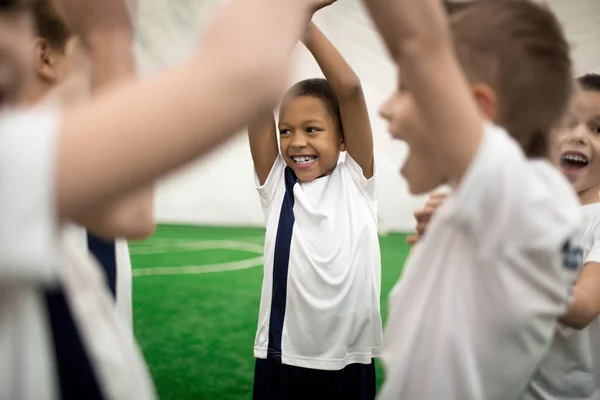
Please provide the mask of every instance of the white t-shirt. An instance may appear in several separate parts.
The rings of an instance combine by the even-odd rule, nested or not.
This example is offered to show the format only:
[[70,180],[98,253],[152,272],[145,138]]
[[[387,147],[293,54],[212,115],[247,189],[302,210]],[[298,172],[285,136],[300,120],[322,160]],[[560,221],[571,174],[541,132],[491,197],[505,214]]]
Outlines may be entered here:
[[[530,383],[528,389],[521,398],[525,400],[529,399],[560,400],[600,400],[600,383],[594,373],[600,373],[600,359],[594,359],[594,347],[600,345],[600,328],[599,321],[597,317],[585,330],[574,330],[559,323],[551,348]],[[600,203],[582,206],[582,209],[586,225],[581,236],[580,243],[583,249],[584,265],[588,263],[600,263]],[[593,268],[598,266],[587,266]]]
[[[116,239],[114,247],[114,261],[116,264],[116,296],[115,309],[118,316],[122,319],[123,323],[131,329],[133,329],[132,312],[132,275],[130,255],[127,241],[123,239]],[[64,227],[64,232],[72,241],[73,245],[81,249],[89,249],[88,240],[88,234],[85,228],[79,225],[73,224],[66,224]]]
[[51,344],[51,333],[46,316],[43,287],[51,287],[58,282],[57,260],[58,232],[54,202],[54,196],[56,137],[54,133],[54,121],[48,116],[29,118],[4,110],[0,119],[0,239],[0,324],[0,399],[47,400],[57,399],[57,387],[54,374],[54,356]]
[[132,270],[131,261],[128,243],[125,239],[117,239],[115,244],[117,273],[116,302],[116,311],[126,325],[133,331],[132,302]]
[[380,306],[381,261],[377,231],[377,212],[375,196],[375,177],[366,180],[359,165],[348,155],[330,174],[310,182],[297,182],[291,169],[278,157],[264,185],[259,187],[258,178],[256,183],[266,221],[264,276],[260,310],[254,352],[256,358],[270,358],[288,365],[323,370],[339,370],[352,363],[368,364],[378,355],[382,333]]
[[505,400],[518,398],[549,347],[558,319],[566,309],[572,269],[577,267],[581,250],[566,244],[576,236],[581,225],[581,211],[576,196],[566,179],[546,161],[527,159],[515,141],[501,128],[486,124],[483,139],[475,158],[459,186],[439,208],[420,244],[416,246],[406,262],[403,274],[390,295],[389,317],[384,335],[382,358],[386,368],[386,379],[380,395],[381,400],[413,399],[424,400]]
[[50,109],[40,109],[25,113],[5,113],[0,120],[0,233],[5,240],[0,240],[0,365],[0,398],[27,400],[52,400],[57,398],[59,389],[49,310],[45,295],[48,291],[60,288],[64,294],[104,397],[113,400],[146,400],[155,398],[153,385],[142,357],[133,341],[132,336],[118,320],[99,269],[87,252],[72,241],[56,220],[55,185],[58,132],[60,114]]

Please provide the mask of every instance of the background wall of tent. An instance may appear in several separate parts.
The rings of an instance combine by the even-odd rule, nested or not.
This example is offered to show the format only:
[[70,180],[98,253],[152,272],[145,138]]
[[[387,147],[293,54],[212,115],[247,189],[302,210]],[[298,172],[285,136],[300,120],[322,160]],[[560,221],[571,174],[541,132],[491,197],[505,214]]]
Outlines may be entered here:
[[[315,21],[336,45],[360,76],[370,109],[374,133],[376,162],[379,178],[379,211],[382,230],[409,231],[413,227],[412,210],[420,205],[423,200],[409,195],[405,183],[397,174],[406,152],[405,145],[390,140],[385,125],[376,112],[379,106],[395,85],[395,70],[386,55],[379,39],[358,0],[341,0],[331,7],[317,14]],[[259,226],[263,224],[263,217],[253,183],[253,170],[246,137],[242,134],[209,157],[181,171],[160,183],[157,193],[156,215],[159,222],[171,222],[202,225]],[[145,76],[187,55],[220,0],[139,0],[139,27],[137,49],[140,71]],[[577,73],[600,72],[600,0],[552,0],[551,5],[563,23],[572,44]],[[300,79],[322,76],[318,68],[306,50],[299,44],[295,53],[294,71],[290,79],[290,84]]]

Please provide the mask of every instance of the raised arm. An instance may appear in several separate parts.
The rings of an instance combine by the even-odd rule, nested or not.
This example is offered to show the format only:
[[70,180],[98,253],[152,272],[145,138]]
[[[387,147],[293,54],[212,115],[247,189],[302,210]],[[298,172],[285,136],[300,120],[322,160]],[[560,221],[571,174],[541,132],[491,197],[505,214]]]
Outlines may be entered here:
[[434,144],[432,158],[436,159],[447,171],[452,184],[457,184],[464,174],[475,156],[483,135],[483,122],[469,88],[467,80],[454,53],[447,18],[440,0],[363,0],[384,40],[391,55],[396,62],[402,75],[402,82],[414,98],[422,118],[426,125],[425,131],[435,137],[430,141]]
[[[233,0],[223,5],[207,34],[199,53],[183,64],[142,83],[131,82],[118,89],[101,94],[91,102],[65,113],[62,123],[61,138],[58,149],[58,209],[61,218],[70,219],[85,214],[86,210],[138,188],[210,151],[274,106],[279,98],[286,80],[292,48],[301,36],[312,13],[318,5],[318,1],[278,0]],[[85,15],[103,18],[103,13],[110,14],[112,6],[119,7],[119,0],[61,0],[62,10],[76,29],[85,25]]]
[[[154,211],[154,184],[120,197],[114,201],[103,204],[91,209],[77,221],[93,233],[108,239],[120,237],[127,239],[142,239],[152,234],[155,228]],[[87,49],[91,59],[91,85],[92,95],[96,95],[123,81],[134,79],[136,75],[136,62],[133,47],[133,27],[130,21],[124,20],[127,24],[109,32],[100,31],[91,36]]]
[[373,165],[373,137],[366,103],[360,80],[350,66],[335,47],[319,29],[311,22],[304,37],[303,42],[314,57],[339,101],[345,143],[347,151],[351,156],[361,167],[364,175],[367,179],[372,177],[374,172]]
[[267,112],[262,116],[248,126],[248,133],[251,152],[255,170],[261,186],[265,183],[270,172],[278,155],[279,151],[277,139],[277,130],[274,117],[272,112]]

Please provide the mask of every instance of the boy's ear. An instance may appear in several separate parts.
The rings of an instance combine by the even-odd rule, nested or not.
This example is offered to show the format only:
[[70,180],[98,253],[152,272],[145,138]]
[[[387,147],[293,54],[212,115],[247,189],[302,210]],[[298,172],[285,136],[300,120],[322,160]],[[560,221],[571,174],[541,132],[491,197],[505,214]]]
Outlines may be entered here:
[[341,134],[340,149],[341,152],[346,151],[346,148],[344,136],[344,132],[342,130]]
[[38,76],[44,80],[52,82],[58,79],[54,66],[55,64],[54,54],[51,47],[46,39],[39,37],[35,39],[35,69]]
[[481,112],[485,119],[490,121],[495,122],[497,115],[497,108],[498,106],[496,93],[489,86],[480,83],[472,85],[472,90],[474,97]]

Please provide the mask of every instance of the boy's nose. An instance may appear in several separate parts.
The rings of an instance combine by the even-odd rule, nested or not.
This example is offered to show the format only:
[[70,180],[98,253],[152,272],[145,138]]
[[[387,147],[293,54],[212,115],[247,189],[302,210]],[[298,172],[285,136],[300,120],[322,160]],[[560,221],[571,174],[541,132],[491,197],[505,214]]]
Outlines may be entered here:
[[573,144],[584,145],[587,143],[586,138],[586,128],[583,124],[579,124],[572,132],[572,133],[569,138],[569,142]]
[[303,148],[307,146],[307,142],[303,135],[294,135],[290,146],[293,148]]

